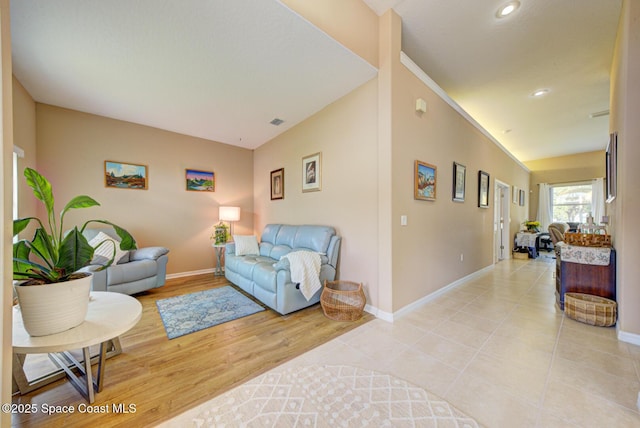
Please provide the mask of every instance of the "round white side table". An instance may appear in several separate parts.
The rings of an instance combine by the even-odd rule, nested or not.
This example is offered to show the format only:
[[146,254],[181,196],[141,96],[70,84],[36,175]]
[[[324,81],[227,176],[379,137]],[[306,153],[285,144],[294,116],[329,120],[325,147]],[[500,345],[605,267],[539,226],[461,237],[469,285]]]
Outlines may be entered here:
[[[14,357],[13,372],[14,378],[22,393],[32,390],[52,381],[48,380],[32,383],[28,381],[23,369],[25,354],[47,353],[52,361],[65,372],[71,382],[92,404],[94,400],[94,392],[101,392],[104,375],[104,368],[107,351],[107,346],[110,342],[114,349],[113,355],[121,352],[118,337],[135,326],[142,316],[142,306],[138,300],[128,295],[110,292],[91,292],[87,315],[83,323],[72,329],[52,335],[32,337],[25,331],[18,305],[13,308],[13,351]],[[96,379],[93,380],[91,365],[90,346],[100,344]],[[68,350],[83,349],[83,363],[78,362]],[[72,370],[72,366],[76,367],[85,378],[84,384]]]

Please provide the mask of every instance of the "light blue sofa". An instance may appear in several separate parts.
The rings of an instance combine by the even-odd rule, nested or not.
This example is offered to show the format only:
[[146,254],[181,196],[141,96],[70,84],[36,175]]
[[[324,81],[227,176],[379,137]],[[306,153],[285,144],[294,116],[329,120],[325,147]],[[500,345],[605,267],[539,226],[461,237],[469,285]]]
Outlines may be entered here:
[[318,303],[320,299],[321,290],[315,293],[308,302],[296,284],[291,282],[288,258],[280,259],[286,254],[295,250],[310,250],[321,254],[320,282],[335,279],[341,238],[337,236],[334,228],[326,226],[269,224],[264,228],[259,245],[259,254],[236,256],[234,243],[227,243],[225,253],[225,278],[272,309],[284,315]]
[[[97,271],[100,265],[91,265],[84,267],[81,271],[91,272],[93,276],[92,281],[92,291],[103,291],[116,292],[130,295],[163,286],[166,280],[166,268],[168,261],[168,248],[155,246],[136,249],[131,251],[117,263],[113,264],[106,269]],[[100,231],[112,237],[119,240],[115,231],[111,228],[96,228],[94,229],[85,229],[83,235],[89,240],[95,237]]]

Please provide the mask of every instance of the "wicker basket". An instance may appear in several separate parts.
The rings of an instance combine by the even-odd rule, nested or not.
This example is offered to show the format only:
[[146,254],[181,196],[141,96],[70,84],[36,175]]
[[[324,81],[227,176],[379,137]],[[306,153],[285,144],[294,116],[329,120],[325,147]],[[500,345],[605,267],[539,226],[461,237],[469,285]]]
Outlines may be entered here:
[[519,252],[515,251],[517,252],[513,252],[513,258],[515,259],[524,260],[528,260],[529,256],[528,252],[526,253]]
[[564,240],[567,244],[576,246],[599,247],[611,247],[611,239],[610,235],[593,234],[581,233],[573,233],[567,232],[564,236]]
[[617,317],[617,305],[615,301],[601,297],[587,294],[569,292],[565,293],[564,310],[566,315],[573,319],[590,325],[607,327],[615,324]]
[[324,288],[322,292],[320,300],[325,316],[331,319],[339,321],[356,321],[362,317],[364,307],[366,302],[366,298],[363,291],[361,283],[346,281],[325,281]]

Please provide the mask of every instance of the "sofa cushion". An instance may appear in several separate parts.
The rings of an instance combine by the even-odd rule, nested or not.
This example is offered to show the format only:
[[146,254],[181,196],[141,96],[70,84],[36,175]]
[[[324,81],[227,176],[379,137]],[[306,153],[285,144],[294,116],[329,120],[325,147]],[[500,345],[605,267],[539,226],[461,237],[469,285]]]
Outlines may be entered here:
[[305,248],[313,250],[319,253],[326,254],[331,238],[331,237],[335,235],[335,231],[332,227],[310,226],[303,225],[298,227],[292,248]]
[[291,247],[284,245],[277,245],[272,248],[270,255],[270,257],[276,260],[276,261],[281,259],[281,258],[285,255],[292,251]]
[[261,242],[267,242],[271,244],[275,244],[277,235],[282,225],[278,224],[269,224],[267,225],[266,225],[261,236]]
[[233,237],[235,244],[235,253],[237,256],[250,255],[259,255],[259,249],[257,239],[255,236],[251,235],[243,236],[245,235],[234,235]]
[[[95,249],[94,253],[94,257],[90,263],[93,264],[106,265],[114,253],[114,245],[115,247],[115,252],[114,263],[125,263],[129,261],[129,251],[123,250],[120,249],[120,241],[102,232],[100,232],[88,242]],[[102,244],[104,241],[108,241],[106,243]]]
[[274,246],[272,243],[268,242],[260,242],[259,247],[261,257],[262,256],[270,257],[271,255],[272,250]]
[[274,243],[276,245],[284,245],[290,248],[294,248],[294,242],[296,235],[299,226],[286,225],[282,225],[279,230],[276,239]]
[[270,292],[275,293],[276,291],[276,277],[277,271],[273,268],[272,264],[266,263],[259,263],[254,267],[252,278],[255,284],[261,288]]
[[237,273],[243,277],[251,280],[252,276],[253,270],[257,264],[261,262],[256,256],[250,255],[244,256],[231,256],[227,257],[225,262],[227,267],[232,271]]

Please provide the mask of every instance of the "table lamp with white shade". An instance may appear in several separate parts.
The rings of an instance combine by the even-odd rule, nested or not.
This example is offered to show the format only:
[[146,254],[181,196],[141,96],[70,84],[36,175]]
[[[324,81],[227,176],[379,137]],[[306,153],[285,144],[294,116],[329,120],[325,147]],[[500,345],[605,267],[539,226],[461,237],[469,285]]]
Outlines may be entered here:
[[219,221],[228,221],[230,226],[230,233],[233,238],[233,222],[240,220],[240,207],[226,206],[219,206]]

